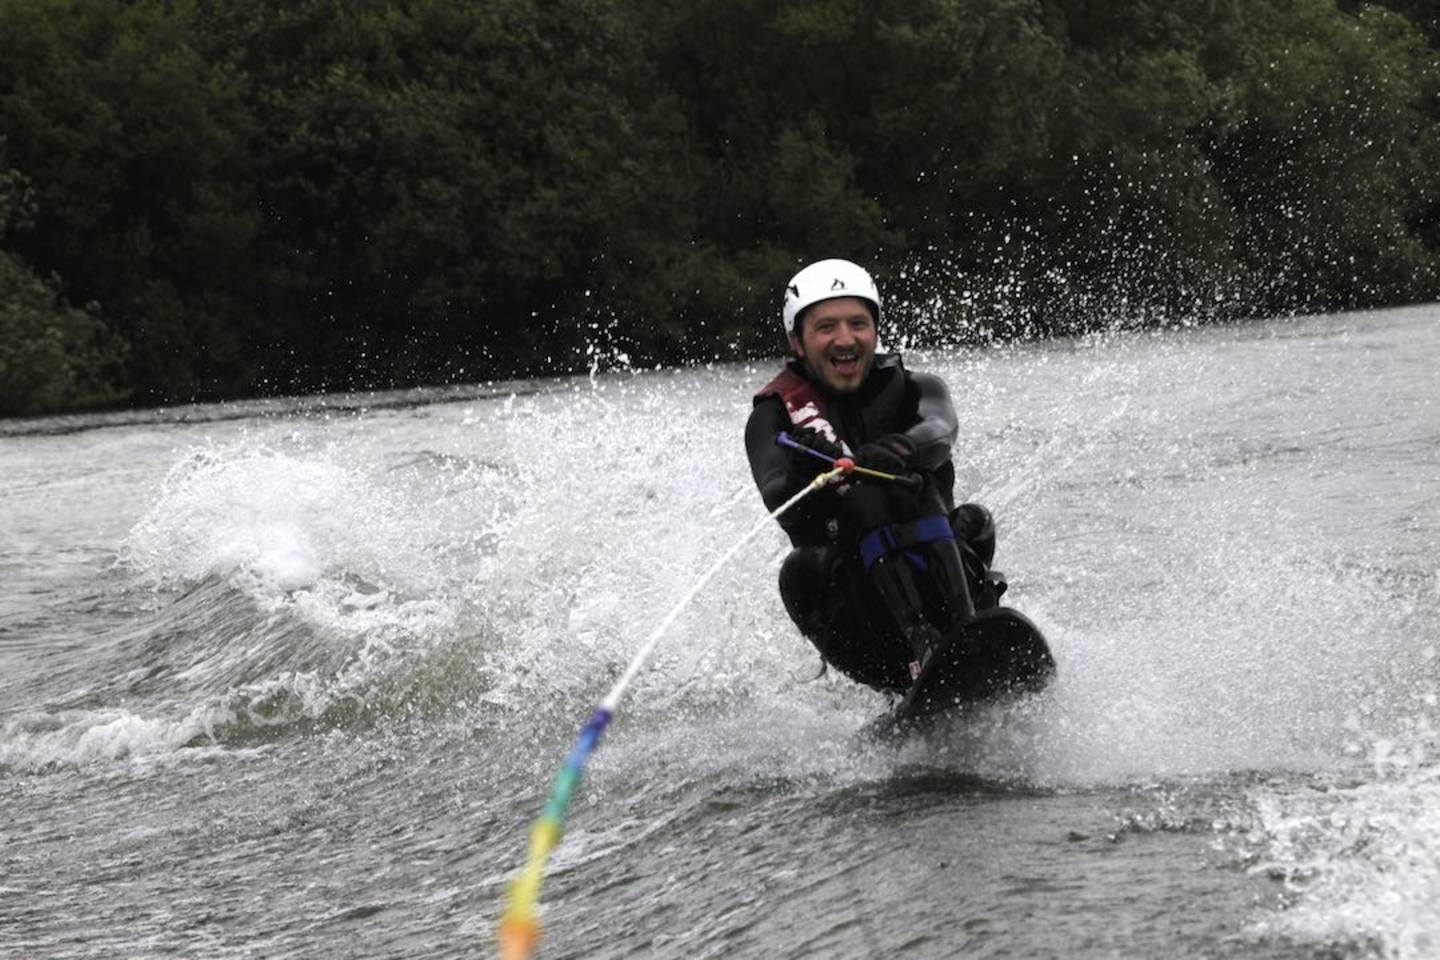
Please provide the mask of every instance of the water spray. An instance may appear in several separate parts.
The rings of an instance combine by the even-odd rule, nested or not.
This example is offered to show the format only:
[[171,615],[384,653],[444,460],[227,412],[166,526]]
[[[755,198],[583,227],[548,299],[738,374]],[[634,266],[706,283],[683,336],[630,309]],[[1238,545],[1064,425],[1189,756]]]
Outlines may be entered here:
[[812,492],[853,472],[900,482],[905,479],[857,467],[849,458],[832,458],[799,444],[783,433],[776,439],[781,445],[814,453],[832,465],[748,532],[708,569],[661,621],[581,729],[575,743],[554,780],[547,804],[531,831],[526,865],[509,889],[506,907],[498,928],[501,960],[523,960],[533,954],[541,933],[535,910],[546,864],[561,837],[570,799],[580,780],[584,765],[617,711],[626,689],[646,664],[662,636],[706,584],[754,536]]

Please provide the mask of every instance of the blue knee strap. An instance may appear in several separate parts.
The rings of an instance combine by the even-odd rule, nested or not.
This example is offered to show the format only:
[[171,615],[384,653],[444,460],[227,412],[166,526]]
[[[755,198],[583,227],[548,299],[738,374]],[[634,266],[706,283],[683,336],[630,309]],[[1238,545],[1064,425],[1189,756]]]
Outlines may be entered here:
[[946,515],[936,514],[903,524],[888,525],[876,529],[862,537],[859,543],[859,550],[866,570],[882,557],[892,552],[913,546],[923,545],[943,540],[954,540],[954,534]]

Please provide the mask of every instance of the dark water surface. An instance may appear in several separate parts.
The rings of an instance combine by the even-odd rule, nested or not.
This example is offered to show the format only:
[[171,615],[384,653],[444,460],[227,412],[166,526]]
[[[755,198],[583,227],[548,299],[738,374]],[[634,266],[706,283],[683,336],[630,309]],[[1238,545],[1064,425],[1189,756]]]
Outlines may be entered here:
[[[587,773],[544,887],[545,957],[992,957],[1427,958],[1440,956],[1440,662],[1440,308],[1117,336],[907,358],[948,378],[962,415],[958,488],[995,509],[1013,601],[1050,635],[1062,676],[1043,696],[962,719],[896,745],[859,737],[881,700],[834,675],[812,682],[817,660],[787,621],[773,584],[786,545],[777,529],[756,540],[682,616],[634,687]],[[487,957],[504,890],[575,731],[673,601],[763,514],[740,447],[750,393],[769,369],[734,366],[466,390],[326,398],[0,424],[0,954],[18,957]]]

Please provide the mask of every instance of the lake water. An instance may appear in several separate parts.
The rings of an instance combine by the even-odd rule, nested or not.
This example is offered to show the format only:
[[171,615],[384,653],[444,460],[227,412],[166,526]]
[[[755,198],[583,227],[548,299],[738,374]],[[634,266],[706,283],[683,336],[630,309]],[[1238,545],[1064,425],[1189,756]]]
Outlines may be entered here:
[[[962,420],[957,491],[995,511],[1011,602],[1047,631],[1061,672],[1048,692],[891,744],[857,735],[883,708],[879,695],[828,674],[785,616],[774,581],[786,544],[777,527],[751,542],[667,633],[591,761],[543,889],[544,957],[1432,958],[1440,955],[1440,378],[1440,307],[1426,307],[906,356],[950,382]],[[554,777],[582,722],[680,594],[764,515],[740,445],[751,393],[772,370],[760,364],[438,390],[0,422],[0,948],[4,957],[472,957],[493,955],[494,924]]]

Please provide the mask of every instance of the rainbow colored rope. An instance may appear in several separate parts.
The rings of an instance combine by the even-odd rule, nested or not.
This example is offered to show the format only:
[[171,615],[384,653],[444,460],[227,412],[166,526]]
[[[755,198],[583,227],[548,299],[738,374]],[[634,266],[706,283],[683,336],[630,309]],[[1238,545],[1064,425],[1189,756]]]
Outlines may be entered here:
[[546,863],[563,835],[565,817],[571,797],[581,778],[584,766],[616,712],[627,687],[644,666],[664,633],[699,592],[713,577],[750,539],[811,492],[844,475],[850,467],[848,463],[814,477],[813,481],[761,521],[699,578],[687,593],[666,616],[633,658],[626,670],[582,727],[575,743],[556,776],[545,808],[531,829],[526,865],[509,889],[506,907],[499,923],[498,936],[501,960],[524,960],[532,955],[540,938],[540,926],[535,914]]
[[500,923],[499,936],[502,960],[521,960],[530,956],[538,942],[540,932],[534,911],[543,877],[544,866],[560,838],[571,795],[579,782],[586,759],[598,744],[613,715],[603,707],[597,707],[582,729],[576,742],[556,776],[548,802],[531,830],[527,865],[511,887],[508,905]]

